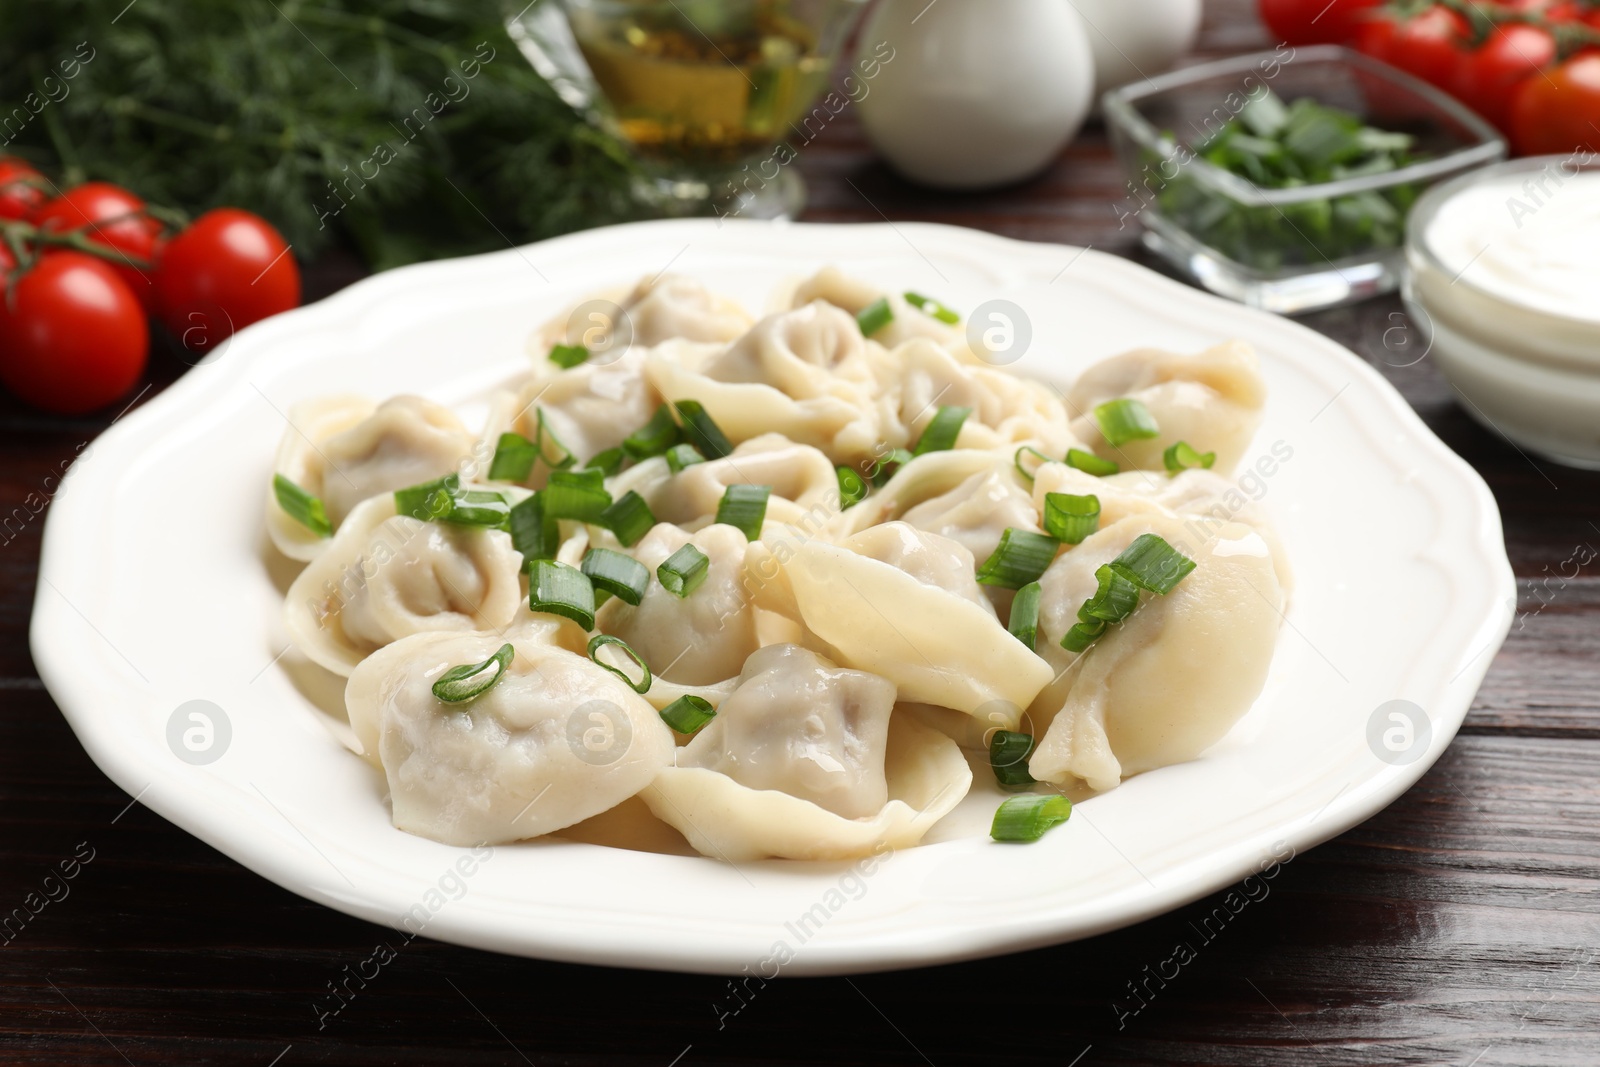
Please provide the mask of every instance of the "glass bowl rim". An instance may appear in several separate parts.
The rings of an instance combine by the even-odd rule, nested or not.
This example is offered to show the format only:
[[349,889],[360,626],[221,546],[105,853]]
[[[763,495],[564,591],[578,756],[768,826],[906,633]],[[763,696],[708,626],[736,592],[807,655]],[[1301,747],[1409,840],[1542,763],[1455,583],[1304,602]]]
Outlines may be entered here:
[[1101,101],[1106,120],[1144,147],[1170,161],[1180,146],[1156,130],[1137,109],[1136,102],[1215,77],[1256,71],[1263,63],[1276,62],[1281,65],[1306,60],[1335,63],[1365,72],[1414,93],[1435,109],[1473,133],[1479,139],[1437,158],[1423,161],[1387,173],[1347,178],[1286,189],[1266,189],[1196,156],[1179,166],[1190,169],[1193,177],[1238,202],[1250,206],[1282,205],[1382,189],[1415,181],[1431,181],[1456,172],[1504,160],[1508,147],[1504,138],[1488,122],[1443,91],[1399,69],[1340,45],[1320,45],[1296,49],[1287,61],[1276,50],[1252,53],[1187,67],[1106,92]]

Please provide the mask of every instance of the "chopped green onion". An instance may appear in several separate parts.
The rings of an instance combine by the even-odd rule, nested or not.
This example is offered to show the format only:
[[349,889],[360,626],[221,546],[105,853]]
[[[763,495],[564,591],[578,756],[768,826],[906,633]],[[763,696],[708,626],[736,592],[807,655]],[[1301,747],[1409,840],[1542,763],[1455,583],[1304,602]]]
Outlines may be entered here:
[[[460,704],[475,699],[498,683],[514,657],[513,644],[505,643],[491,657],[480,663],[455,666],[446,671],[432,684],[432,691],[436,698],[445,704]],[[485,678],[477,677],[492,668],[492,673]]]
[[870,491],[869,483],[851,466],[837,466],[836,473],[841,500],[841,510],[847,509],[866,498]]
[[692,544],[686,544],[675,552],[657,568],[657,576],[664,588],[679,598],[689,597],[708,577],[709,558]]
[[686,735],[694,733],[717,715],[715,708],[706,699],[692,695],[684,695],[673,701],[659,712],[661,719],[675,732]]
[[[653,680],[649,667],[639,655],[621,638],[605,634],[599,634],[591,639],[587,647],[587,654],[595,664],[619,677],[637,693],[644,694],[650,689]],[[619,646],[643,672],[639,682],[633,682],[622,669],[601,661],[598,656],[599,649],[608,646]]]
[[1036,780],[1028,771],[1028,760],[1035,748],[1035,739],[1029,734],[998,729],[991,738],[989,747],[991,768],[998,783],[1006,789],[1024,789],[1036,784]]
[[1053,561],[1060,546],[1056,539],[1045,534],[1008,527],[1003,533],[999,545],[977,571],[976,578],[979,583],[1013,589],[1017,589],[1038,579]]
[[1008,624],[1008,631],[1030,650],[1035,648],[1037,637],[1037,627],[1038,613],[1042,590],[1039,582],[1035,581],[1027,584],[1018,589],[1012,603]]
[[856,318],[863,337],[869,337],[889,324],[894,318],[894,313],[886,298],[880,298],[858,312]]
[[1081,606],[1077,618],[1083,623],[1090,626],[1100,623],[1122,622],[1137,608],[1140,588],[1109,565],[1103,565],[1096,570],[1097,589],[1094,595]]
[[555,519],[546,515],[544,511],[542,494],[536,493],[511,507],[508,518],[508,527],[514,546],[523,556],[525,561],[554,558],[560,545],[559,525]]
[[630,490],[600,513],[598,524],[611,530],[625,547],[632,547],[656,525],[656,519],[646,501],[636,491]]
[[904,293],[904,298],[908,303],[941,322],[952,325],[957,324],[961,321],[960,315],[940,302],[917,293],[908,291]]
[[1177,473],[1183,470],[1195,468],[1210,469],[1215,463],[1216,455],[1214,451],[1201,454],[1186,442],[1178,441],[1164,451],[1164,465],[1169,472]]
[[488,475],[488,480],[497,481],[521,482],[527,480],[540,454],[534,443],[521,435],[513,432],[505,432],[499,437]]
[[611,549],[597,547],[589,549],[582,561],[581,570],[595,588],[616,596],[630,605],[639,605],[651,578],[648,568],[634,558]]
[[1069,819],[1072,808],[1070,800],[1064,796],[1054,794],[1018,796],[1006,799],[996,811],[991,830],[991,837],[996,841],[1025,843],[1037,841],[1049,830]]
[[320,537],[330,537],[333,531],[322,500],[308,493],[294,482],[276,473],[273,479],[274,492],[280,508],[291,517]]
[[549,354],[549,360],[564,369],[570,369],[586,362],[590,354],[587,348],[581,345],[575,345],[557,344],[552,347]]
[[674,406],[681,420],[683,436],[703,455],[709,459],[720,459],[730,454],[733,450],[732,444],[699,401],[685,400],[676,402]]
[[537,408],[536,413],[537,426],[535,444],[541,458],[554,470],[566,469],[576,465],[577,457],[559,439],[547,423],[543,408]]
[[1067,453],[1065,462],[1070,467],[1098,477],[1103,477],[1118,473],[1120,466],[1113,461],[1103,459],[1088,451],[1072,447]]
[[578,569],[551,559],[536,559],[529,564],[530,578],[530,607],[532,611],[559,615],[577,623],[586,631],[594,628],[595,603],[593,587],[588,577]]
[[625,450],[619,446],[604,450],[596,454],[582,466],[586,470],[599,470],[607,477],[615,475],[621,468],[626,458]]
[[1094,418],[1107,442],[1115,448],[1133,440],[1153,438],[1159,435],[1159,428],[1152,414],[1142,402],[1132,398],[1121,398],[1102,403],[1093,409]]
[[626,438],[622,446],[627,455],[638,461],[662,454],[678,442],[680,436],[678,427],[667,404],[662,404],[656,410],[648,422]]
[[1103,634],[1108,624],[1098,620],[1092,623],[1080,622],[1073,625],[1062,638],[1060,646],[1069,651],[1080,653]]
[[680,473],[687,467],[705,462],[705,457],[692,445],[686,443],[672,446],[664,455],[670,471],[674,474]]
[[874,487],[882,487],[899,468],[915,458],[911,452],[902,448],[895,448],[876,459],[868,476]]
[[603,524],[602,516],[612,504],[612,498],[604,486],[604,474],[597,470],[570,471],[557,469],[551,473],[548,484],[543,491],[545,514],[553,518],[574,519],[588,523]]
[[460,490],[450,497],[450,508],[442,518],[443,521],[455,524],[504,528],[509,522],[510,503],[500,493],[486,490]]
[[454,495],[459,491],[460,483],[459,475],[452,473],[441,478],[394,491],[394,496],[397,514],[411,517],[426,521],[438,521],[450,512]]
[[1159,427],[1147,406],[1137,399],[1125,397],[1104,402],[1093,409],[1093,416],[1107,442],[1115,448],[1133,440],[1153,438],[1159,435]]
[[1170,593],[1196,566],[1195,561],[1181,554],[1159,535],[1147,533],[1136,538],[1109,566],[1119,574],[1141,588],[1162,595]]
[[727,487],[717,509],[715,522],[732,526],[740,530],[749,542],[759,540],[771,491],[771,486],[735,484]]
[[[1024,445],[1015,452],[1014,464],[1019,474],[1025,479],[1030,482],[1034,481],[1039,468],[1046,463],[1053,462],[1051,458],[1037,448]],[[1024,454],[1030,454],[1038,458],[1040,463],[1031,470],[1024,466]]]
[[1042,526],[1048,534],[1067,544],[1078,544],[1098,529],[1101,506],[1098,496],[1058,493],[1046,493]]
[[963,424],[972,412],[972,408],[956,406],[941,406],[923,432],[912,454],[918,456],[932,452],[953,450]]

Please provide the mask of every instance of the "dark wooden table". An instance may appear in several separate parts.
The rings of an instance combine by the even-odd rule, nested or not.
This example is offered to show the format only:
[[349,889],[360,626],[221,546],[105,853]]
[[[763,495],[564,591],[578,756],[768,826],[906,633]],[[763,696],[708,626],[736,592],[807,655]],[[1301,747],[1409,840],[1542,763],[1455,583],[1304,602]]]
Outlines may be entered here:
[[[779,980],[721,1028],[712,1005],[727,996],[720,978],[605,970],[508,958],[418,939],[322,1028],[314,1004],[327,987],[392,933],[302,900],[257,877],[133,803],[89,762],[37,678],[26,645],[42,522],[6,520],[0,539],[0,916],[30,904],[40,910],[0,948],[0,1062],[38,1064],[472,1064],[925,1063],[946,1067],[1011,1059],[1084,1067],[1105,1064],[1600,1064],[1600,578],[1561,565],[1600,541],[1600,476],[1532,462],[1467,419],[1428,359],[1415,364],[1395,347],[1398,303],[1391,298],[1304,319],[1370,360],[1495,490],[1521,592],[1521,613],[1452,747],[1414,789],[1372,820],[1286,866],[1268,897],[1247,910],[1136,1015],[1118,1021],[1129,983],[1166,958],[1216,899],[1089,941],[979,963],[854,978]],[[1042,178],[998,193],[958,198],[908,187],[875,163],[849,114],[801,155],[815,220],[931,220],[1144,257],[1111,208],[1123,192],[1100,130],[1091,127]],[[63,465],[107,420],[66,422],[0,406],[0,517],[37,512]],[[1269,44],[1244,1],[1211,2],[1202,49],[1216,55]],[[359,267],[334,257],[311,272],[317,296],[359,276]],[[77,856],[76,876],[43,905],[46,875]],[[183,368],[169,356],[152,367],[156,390]]]

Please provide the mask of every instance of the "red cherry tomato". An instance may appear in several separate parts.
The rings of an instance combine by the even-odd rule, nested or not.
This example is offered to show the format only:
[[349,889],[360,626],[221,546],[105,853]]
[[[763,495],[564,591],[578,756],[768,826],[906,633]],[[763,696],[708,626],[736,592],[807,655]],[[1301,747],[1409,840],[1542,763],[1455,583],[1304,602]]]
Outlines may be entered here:
[[1278,39],[1296,46],[1324,43],[1344,44],[1354,39],[1367,10],[1377,6],[1382,0],[1264,0],[1258,0],[1259,13],[1263,21]]
[[25,219],[47,199],[45,191],[30,182],[43,180],[40,172],[23,160],[13,157],[0,157],[0,218]]
[[1589,49],[1577,54],[1545,75],[1525,79],[1515,93],[1510,110],[1510,124],[1514,148],[1522,155],[1562,154],[1585,148],[1590,154],[1600,152],[1600,49]]
[[259,216],[238,209],[220,208],[204,214],[166,245],[157,273],[157,295],[162,321],[175,336],[192,350],[209,350],[249,324],[299,305],[301,286],[299,268],[280,234]]
[[1461,54],[1460,43],[1469,38],[1469,26],[1463,17],[1448,8],[1436,6],[1413,18],[1398,20],[1389,14],[1378,15],[1365,20],[1356,37],[1356,47],[1366,54],[1404,70],[1437,86],[1448,88]]
[[1545,28],[1523,23],[1510,23],[1497,26],[1479,48],[1463,54],[1457,62],[1449,88],[1452,93],[1502,130],[1508,129],[1514,91],[1524,79],[1534,75],[1553,63],[1558,52],[1554,36]]
[[10,280],[10,273],[16,264],[15,258],[4,243],[0,243],[0,297],[3,297]]
[[148,352],[147,317],[112,267],[100,259],[75,251],[65,251],[40,258],[29,270],[13,279],[10,292],[0,304],[0,382],[29,404],[60,414],[79,414],[102,408],[126,394],[142,375]]
[[87,182],[42,205],[29,220],[41,229],[61,233],[78,231],[94,243],[114,249],[152,266],[142,269],[122,264],[112,264],[129,289],[148,311],[154,307],[153,265],[158,255],[162,226],[144,213],[145,201],[121,187],[106,182]]

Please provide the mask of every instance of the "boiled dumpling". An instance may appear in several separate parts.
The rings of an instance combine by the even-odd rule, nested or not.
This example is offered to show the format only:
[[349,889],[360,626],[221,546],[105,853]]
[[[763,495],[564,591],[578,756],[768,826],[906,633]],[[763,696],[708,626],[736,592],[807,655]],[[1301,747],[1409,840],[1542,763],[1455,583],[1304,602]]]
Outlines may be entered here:
[[964,407],[971,410],[956,441],[959,448],[1000,449],[1030,442],[1050,454],[1063,454],[1078,443],[1060,394],[1042,382],[1022,378],[994,368],[963,364],[945,349],[926,340],[913,340],[890,351],[877,350],[869,356],[878,378],[877,407],[884,440],[894,447],[907,447],[915,443],[941,407]]
[[[1266,391],[1254,349],[1242,341],[1229,341],[1194,355],[1182,355],[1151,349],[1134,350],[1090,366],[1067,393],[1076,418],[1072,428],[1098,454],[1123,466],[1158,471],[1164,469],[1163,451],[1180,440],[1202,453],[1216,452],[1215,471],[1229,474],[1247,449],[1260,422]],[[1160,430],[1159,436],[1111,446],[1102,435],[1092,413],[1100,403],[1124,397],[1139,399],[1150,410]]]
[[915,338],[928,339],[955,350],[965,350],[963,334],[908,303],[902,295],[888,293],[858,279],[852,278],[830,265],[798,284],[790,300],[791,307],[798,308],[819,300],[839,308],[855,316],[880,299],[887,300],[894,318],[871,337],[890,349]]
[[[606,602],[596,619],[599,631],[624,639],[660,679],[690,686],[710,685],[738,675],[746,658],[758,647],[755,617],[744,585],[746,542],[744,535],[732,526],[714,524],[691,534],[664,522],[655,527],[629,552],[649,569],[652,579],[639,605],[634,606],[617,599]],[[686,544],[692,544],[709,559],[705,580],[686,597],[677,597],[655,578],[658,567]]]
[[1042,512],[1047,494],[1095,495],[1100,503],[1100,527],[1107,527],[1127,517],[1142,514],[1174,514],[1185,518],[1185,534],[1191,545],[1209,538],[1220,526],[1229,522],[1243,523],[1256,531],[1271,549],[1280,585],[1287,594],[1292,584],[1292,573],[1274,525],[1262,507],[1244,494],[1236,484],[1207,469],[1189,469],[1173,475],[1144,471],[1128,471],[1100,478],[1061,463],[1042,464],[1035,473],[1034,503]]
[[640,493],[658,519],[692,531],[713,521],[727,488],[733,485],[764,485],[771,489],[765,517],[768,523],[780,523],[815,531],[839,514],[838,478],[833,464],[818,449],[792,443],[779,434],[765,434],[739,444],[729,456],[690,466],[673,475],[664,459],[624,472],[612,486],[614,496],[632,489]]
[[895,685],[870,673],[841,669],[823,657],[793,645],[774,645],[760,650],[747,660],[737,686],[713,718],[642,795],[657,816],[677,828],[702,853],[735,862],[769,856],[804,859],[838,859],[868,854],[876,848],[910,846],[963,798],[971,784],[971,772],[955,743],[916,723],[893,720]]
[[553,462],[560,462],[564,453],[574,456],[580,465],[601,452],[615,447],[649,420],[662,400],[643,376],[644,349],[630,348],[609,362],[589,362],[550,376],[530,379],[517,390],[500,392],[491,403],[490,430],[485,437],[498,441],[499,434],[511,431],[540,444],[547,461],[535,464],[525,484],[536,489],[545,485]]
[[889,565],[927,586],[946,591],[972,603],[992,614],[993,610],[976,579],[976,562],[971,552],[954,540],[919,529],[906,522],[889,522],[869,528],[849,537],[844,543],[852,552]]
[[[330,473],[321,446],[330,438],[359,424],[373,413],[376,405],[361,396],[339,395],[302,402],[290,407],[287,418],[289,425],[280,440],[274,463],[274,474],[283,476],[316,498],[325,498],[325,483]],[[278,503],[274,486],[269,482],[267,489],[266,517],[268,533],[275,546],[288,558],[300,561],[311,560],[328,545],[329,539],[320,536],[285,512]]]
[[323,499],[329,518],[336,528],[363,500],[451,474],[470,456],[475,440],[451,411],[428,400],[412,396],[397,396],[379,405],[371,415],[359,423],[328,438],[320,447],[328,468],[323,478]]
[[[928,703],[976,714],[1000,702],[1015,710],[1008,717],[1013,724],[1051,677],[1051,668],[1001,627],[971,576],[958,582],[954,576],[958,566],[973,567],[971,555],[958,544],[896,523],[849,537],[837,546],[815,540],[779,541],[751,554],[751,582],[758,604],[770,610],[792,615],[844,665],[882,675],[895,683],[901,700]],[[907,554],[925,580],[870,555],[887,555],[888,540],[903,541],[907,532],[918,547]],[[937,553],[950,557],[937,566],[928,558]],[[940,582],[944,580],[962,591],[953,591]]]
[[875,525],[899,519],[919,529],[954,540],[967,549],[976,561],[982,562],[997,548],[1006,527],[1038,531],[1038,517],[1029,488],[1017,473],[1012,454],[960,449],[927,453],[900,467],[882,489],[843,513],[829,529],[837,537],[847,536]]
[[[1281,619],[1282,596],[1269,547],[1256,531],[1239,524],[1226,524],[1204,543],[1191,541],[1180,517],[1151,514],[1134,516],[1101,530],[1058,558],[1041,579],[1038,646],[1063,672],[1031,708],[1035,728],[1046,727],[1028,766],[1035,778],[1060,784],[1079,778],[1096,790],[1110,789],[1123,777],[1194,758],[1222,737],[1249,708],[1264,687]],[[1143,594],[1138,608],[1122,622],[1113,624],[1079,656],[1057,644],[1075,621],[1078,608],[1097,591],[1095,572],[1144,533],[1155,533],[1198,565],[1168,595]]]
[[[544,835],[603,812],[634,795],[671,763],[674,747],[671,732],[651,706],[624,683],[583,656],[546,642],[538,635],[517,631],[505,636],[492,633],[420,633],[393,643],[364,659],[351,676],[345,694],[351,722],[359,737],[373,740],[388,783],[394,823],[400,829],[451,845],[496,844]],[[506,642],[515,654],[498,683],[465,704],[445,705],[432,694],[432,684],[451,667],[485,662]]]
[[870,454],[880,438],[873,406],[875,379],[866,359],[868,348],[852,315],[820,302],[764,319],[732,345],[724,348],[681,342],[664,343],[649,354],[645,371],[652,384],[667,400],[698,400],[734,444],[773,431],[796,442],[820,449],[836,462],[847,462]]
[[[567,313],[545,325],[533,340],[535,366],[542,372],[549,368],[548,354],[551,347],[558,344],[590,347],[597,339],[611,344],[611,338],[620,337],[633,346],[650,347],[675,339],[703,342],[730,342],[745,332],[751,324],[750,316],[734,301],[711,293],[699,282],[681,275],[666,274],[641,279],[629,293],[618,290],[582,301]],[[628,320],[620,332],[610,316],[596,308],[594,316],[574,314],[587,305],[614,302]]]
[[522,558],[513,546],[509,534],[494,529],[427,522],[396,514],[393,494],[383,494],[359,505],[336,535],[331,545],[298,576],[286,596],[286,623],[292,639],[311,660],[338,674],[347,675],[368,654],[396,639],[429,630],[502,630],[512,622],[523,599],[520,581]]

